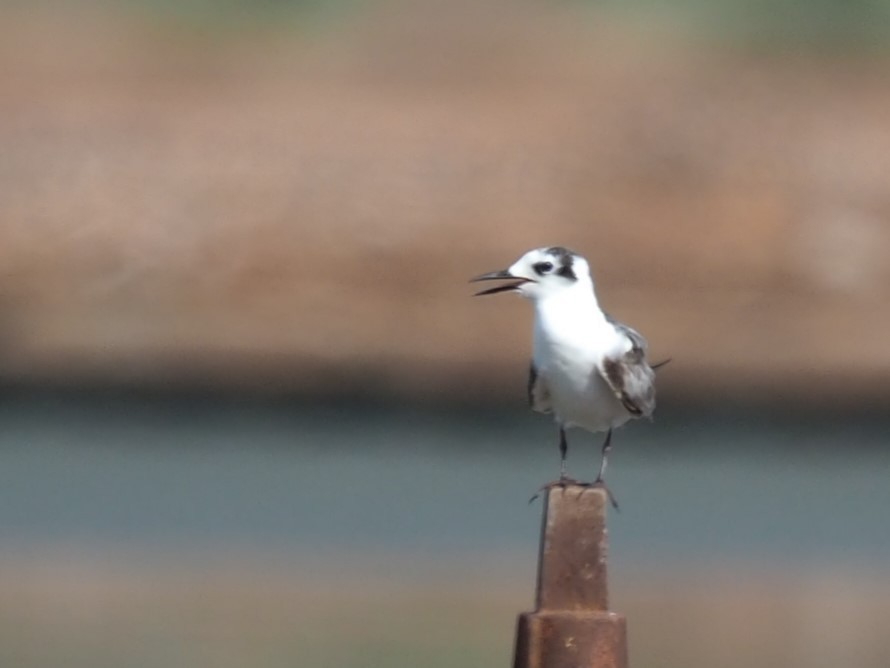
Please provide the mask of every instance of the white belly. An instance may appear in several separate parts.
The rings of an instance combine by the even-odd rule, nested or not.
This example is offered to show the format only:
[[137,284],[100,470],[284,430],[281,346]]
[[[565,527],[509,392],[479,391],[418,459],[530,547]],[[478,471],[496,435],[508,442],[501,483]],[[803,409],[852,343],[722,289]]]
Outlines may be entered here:
[[592,431],[605,431],[625,423],[631,417],[597,371],[596,362],[599,357],[595,350],[577,348],[569,344],[537,339],[535,343],[534,360],[537,371],[546,384],[557,421],[567,427],[576,426]]

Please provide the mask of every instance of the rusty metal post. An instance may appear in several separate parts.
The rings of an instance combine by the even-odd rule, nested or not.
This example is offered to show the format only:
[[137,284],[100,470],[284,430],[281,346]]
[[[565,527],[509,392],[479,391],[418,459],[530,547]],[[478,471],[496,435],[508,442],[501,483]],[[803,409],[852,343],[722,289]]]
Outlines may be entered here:
[[544,500],[543,519],[539,558],[535,612],[521,614],[518,619],[514,663],[514,668],[628,668],[625,616],[608,611],[606,560],[607,549],[606,509],[608,505],[607,494],[603,489],[575,486],[549,488]]

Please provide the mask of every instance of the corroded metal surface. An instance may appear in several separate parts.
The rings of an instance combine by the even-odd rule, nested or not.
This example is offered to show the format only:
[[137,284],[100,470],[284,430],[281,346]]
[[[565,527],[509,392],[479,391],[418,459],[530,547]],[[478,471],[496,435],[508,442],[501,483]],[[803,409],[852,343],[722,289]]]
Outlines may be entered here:
[[611,612],[536,612],[521,614],[518,621],[516,655],[513,668],[627,668],[626,624],[624,616]]
[[604,611],[608,609],[606,565],[607,546],[606,513],[607,497],[602,489],[582,487],[551,488],[545,499],[544,516],[540,548],[536,602],[537,610],[565,610]]
[[605,490],[578,486],[552,487],[546,495],[540,549],[535,612],[521,614],[518,620],[514,668],[627,668],[626,622],[622,615],[608,611],[607,573],[606,568],[607,546],[606,513],[608,502]]

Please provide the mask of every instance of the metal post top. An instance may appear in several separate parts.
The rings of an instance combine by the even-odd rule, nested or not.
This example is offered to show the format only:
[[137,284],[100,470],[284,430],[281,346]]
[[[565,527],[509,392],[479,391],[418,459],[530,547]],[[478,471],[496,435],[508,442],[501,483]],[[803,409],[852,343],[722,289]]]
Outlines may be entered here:
[[606,491],[602,488],[578,485],[552,486],[546,493],[540,548],[536,602],[538,611],[608,611],[607,575],[606,571],[607,545],[606,512],[609,503]]

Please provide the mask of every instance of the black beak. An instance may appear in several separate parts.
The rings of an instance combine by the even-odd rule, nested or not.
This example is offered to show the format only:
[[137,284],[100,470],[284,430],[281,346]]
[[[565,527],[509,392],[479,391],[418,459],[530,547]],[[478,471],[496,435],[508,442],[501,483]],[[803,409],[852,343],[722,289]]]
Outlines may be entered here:
[[513,291],[525,283],[529,282],[529,279],[514,276],[506,270],[502,270],[484,274],[470,279],[470,282],[476,282],[492,280],[506,280],[515,279],[514,282],[498,286],[477,292],[474,296],[480,296],[494,294],[507,291]]

